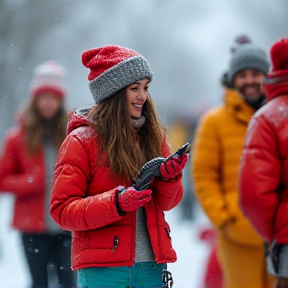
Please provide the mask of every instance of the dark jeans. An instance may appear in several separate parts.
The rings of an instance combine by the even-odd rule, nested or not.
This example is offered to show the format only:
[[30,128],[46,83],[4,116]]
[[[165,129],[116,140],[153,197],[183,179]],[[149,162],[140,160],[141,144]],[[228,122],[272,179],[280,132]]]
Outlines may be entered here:
[[50,278],[48,281],[48,263],[52,263],[55,268],[60,286],[58,287],[67,288],[76,287],[76,273],[72,272],[71,267],[71,238],[70,234],[58,234],[54,235],[44,234],[36,234],[24,233],[22,236],[23,243],[27,261],[29,266],[32,278],[32,288],[48,288],[48,282],[52,282]]

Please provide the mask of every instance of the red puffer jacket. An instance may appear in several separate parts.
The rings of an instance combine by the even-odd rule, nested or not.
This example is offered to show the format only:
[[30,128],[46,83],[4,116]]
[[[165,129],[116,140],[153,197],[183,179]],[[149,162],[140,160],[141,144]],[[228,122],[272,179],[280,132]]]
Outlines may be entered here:
[[4,146],[0,158],[0,191],[5,192],[10,192],[14,193],[16,197],[15,201],[14,212],[13,226],[22,232],[39,233],[45,232],[46,229],[44,221],[45,180],[45,167],[43,150],[35,156],[33,156],[27,151],[25,143],[25,137],[23,129],[17,127],[10,130],[6,136]]
[[275,238],[278,243],[288,243],[288,84],[285,95],[276,96],[280,94],[271,93],[268,98],[269,102],[256,113],[250,123],[247,133],[240,168],[240,179],[241,203],[243,211],[245,215],[265,241],[272,242]]
[[[96,156],[99,152],[97,146],[97,136],[94,129],[90,127],[86,118],[72,111],[69,116],[68,135],[60,150],[56,166],[51,203],[51,214],[55,221],[64,229],[73,231],[72,256],[72,263],[73,269],[89,267],[122,266],[130,266],[134,264],[135,253],[136,221],[136,212],[130,213],[124,216],[118,216],[115,203],[116,192],[115,188],[120,185],[128,186],[132,184],[110,177],[110,166],[104,167],[96,160]],[[176,262],[176,254],[171,245],[170,230],[169,226],[165,221],[163,211],[170,210],[181,201],[183,191],[180,175],[176,180],[169,182],[155,180],[153,186],[153,200],[145,205],[147,226],[156,263]],[[167,157],[170,153],[167,143],[163,144],[163,156]]]

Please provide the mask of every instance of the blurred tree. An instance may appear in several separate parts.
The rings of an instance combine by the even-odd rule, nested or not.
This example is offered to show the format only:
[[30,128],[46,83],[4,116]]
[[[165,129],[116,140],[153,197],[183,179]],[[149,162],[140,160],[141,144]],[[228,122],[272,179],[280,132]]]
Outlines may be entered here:
[[17,0],[2,0],[0,3],[0,68],[1,73],[0,82],[0,103],[1,119],[0,131],[1,135],[11,124],[15,111],[23,102],[28,94],[28,86],[34,66],[41,62],[43,55],[50,51],[37,51],[37,47],[41,41],[45,41],[45,35],[48,35],[50,30],[57,26],[57,19],[63,17],[64,7],[69,1],[29,0],[15,1]]
[[227,65],[231,41],[238,33],[247,33],[256,42],[268,46],[279,37],[288,35],[287,0],[277,0],[267,3],[260,0],[250,1],[246,0],[213,2],[209,0],[192,0],[166,1],[144,0],[133,1],[129,0],[82,0],[0,0],[0,109],[1,113],[0,134],[11,125],[13,114],[26,97],[33,67],[42,61],[53,58],[66,67],[68,71],[69,101],[73,107],[93,102],[89,92],[86,78],[87,72],[82,66],[79,60],[82,50],[111,43],[131,47],[146,56],[155,72],[155,82],[151,86],[151,95],[161,109],[170,117],[172,109],[175,113],[187,112],[194,113],[197,106],[203,100],[213,105],[221,96],[221,90],[218,80]]

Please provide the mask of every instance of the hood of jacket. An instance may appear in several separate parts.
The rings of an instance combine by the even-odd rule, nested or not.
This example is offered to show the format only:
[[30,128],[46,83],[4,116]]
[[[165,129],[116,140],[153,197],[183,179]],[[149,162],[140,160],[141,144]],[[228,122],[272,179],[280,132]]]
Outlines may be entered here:
[[88,119],[89,111],[90,113],[92,109],[91,107],[89,108],[76,108],[71,111],[70,111],[68,120],[67,131],[67,135],[71,133],[74,130],[80,127],[85,126],[89,126],[90,124]]
[[288,72],[286,73],[281,73],[283,74],[275,73],[271,73],[265,78],[263,82],[263,86],[265,93],[265,94],[267,101],[270,101],[275,98],[279,96],[286,95],[288,95]]
[[225,105],[230,112],[231,113],[238,119],[248,124],[250,120],[255,111],[249,104],[245,102],[245,101],[241,95],[237,90],[231,89],[227,89],[225,90],[224,101]]

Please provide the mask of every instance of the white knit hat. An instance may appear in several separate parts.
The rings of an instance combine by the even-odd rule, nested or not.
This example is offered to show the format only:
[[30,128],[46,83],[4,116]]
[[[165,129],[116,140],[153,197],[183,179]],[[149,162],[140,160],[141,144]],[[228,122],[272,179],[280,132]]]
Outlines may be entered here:
[[64,68],[55,61],[49,60],[38,66],[34,70],[34,77],[30,85],[30,93],[32,97],[34,97],[42,93],[51,92],[57,95],[62,98],[66,96],[66,87],[64,83],[64,78],[66,74],[65,68]]

